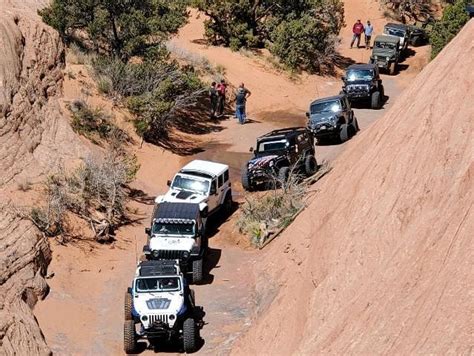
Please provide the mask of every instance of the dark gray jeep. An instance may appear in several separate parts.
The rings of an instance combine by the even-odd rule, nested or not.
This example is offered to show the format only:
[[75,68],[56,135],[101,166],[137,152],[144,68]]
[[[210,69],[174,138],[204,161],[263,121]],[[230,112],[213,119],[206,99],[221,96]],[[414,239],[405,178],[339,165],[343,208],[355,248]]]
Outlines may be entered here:
[[391,75],[395,74],[398,68],[398,64],[400,60],[399,38],[394,36],[386,35],[378,35],[375,39],[372,51],[372,54],[369,61],[369,64],[374,64],[381,68],[386,69]]
[[370,101],[372,109],[379,109],[382,107],[384,95],[384,90],[380,76],[378,67],[374,64],[357,64],[349,66],[343,79],[343,84],[341,94],[345,94],[351,102],[360,101]]
[[336,139],[342,142],[347,140],[359,130],[357,119],[355,117],[348,98],[346,94],[340,94],[340,95],[319,99],[312,102],[310,106],[310,111],[306,113],[309,120],[308,123],[308,128],[313,134],[316,139],[320,142],[325,139]]

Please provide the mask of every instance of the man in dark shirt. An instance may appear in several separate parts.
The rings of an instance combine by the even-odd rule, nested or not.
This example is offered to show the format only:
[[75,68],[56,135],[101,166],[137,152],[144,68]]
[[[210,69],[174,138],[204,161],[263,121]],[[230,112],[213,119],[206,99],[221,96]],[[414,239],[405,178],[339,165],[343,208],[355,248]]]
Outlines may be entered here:
[[352,48],[355,41],[357,40],[357,49],[358,47],[359,49],[361,36],[365,29],[363,23],[362,25],[361,20],[357,20],[357,21],[353,26],[353,36],[350,47]]
[[215,118],[216,113],[218,105],[218,93],[216,87],[216,82],[212,82],[209,92],[211,115],[210,113],[211,118]]
[[238,119],[240,124],[244,124],[245,123],[246,115],[246,102],[247,98],[251,95],[251,92],[246,88],[242,82],[237,90],[235,99],[236,105],[236,116]]
[[225,102],[227,85],[224,79],[223,78],[217,86],[218,100],[218,104],[217,113],[220,117],[224,114],[225,106]]

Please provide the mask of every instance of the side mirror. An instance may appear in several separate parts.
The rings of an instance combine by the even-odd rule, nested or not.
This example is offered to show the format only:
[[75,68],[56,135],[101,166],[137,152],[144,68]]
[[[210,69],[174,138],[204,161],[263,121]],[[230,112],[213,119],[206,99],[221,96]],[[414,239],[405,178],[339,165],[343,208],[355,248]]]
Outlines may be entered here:
[[151,230],[148,226],[146,229],[145,227],[145,234],[150,235],[151,234]]
[[167,180],[167,186],[170,187],[171,185],[171,180]]
[[251,146],[249,149],[249,153],[250,151],[252,153],[254,150],[253,146],[252,148]]
[[310,114],[311,113],[307,112],[305,114],[308,119],[310,118]]

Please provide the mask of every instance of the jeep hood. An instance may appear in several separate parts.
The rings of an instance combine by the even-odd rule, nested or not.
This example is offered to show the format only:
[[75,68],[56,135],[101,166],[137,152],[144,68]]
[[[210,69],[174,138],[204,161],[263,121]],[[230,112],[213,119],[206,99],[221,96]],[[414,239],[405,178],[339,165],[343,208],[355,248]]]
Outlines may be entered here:
[[[150,320],[150,315],[177,315],[183,307],[184,303],[184,298],[181,291],[177,291],[175,292],[166,292],[144,293],[136,293],[133,299],[133,307],[135,312],[141,316],[148,315],[148,321],[142,321],[144,327],[148,329]],[[171,327],[172,327],[177,318],[168,321]]]
[[251,159],[248,163],[249,170],[250,169],[263,168],[269,165],[269,163],[279,156],[275,155],[268,155],[266,156],[258,157]]
[[353,85],[370,85],[372,81],[370,80],[356,80],[352,81],[346,81],[344,82],[346,86]]
[[207,201],[207,197],[201,193],[185,190],[170,189],[165,195],[157,197],[155,201],[156,203],[169,202],[181,202],[198,203],[202,203]]
[[150,239],[149,243],[149,247],[151,251],[162,250],[185,251],[190,252],[192,247],[195,243],[195,239],[191,237],[166,237],[157,235],[153,235]]
[[387,49],[378,48],[374,48],[372,54],[372,56],[389,57],[391,57],[395,55],[395,51]]

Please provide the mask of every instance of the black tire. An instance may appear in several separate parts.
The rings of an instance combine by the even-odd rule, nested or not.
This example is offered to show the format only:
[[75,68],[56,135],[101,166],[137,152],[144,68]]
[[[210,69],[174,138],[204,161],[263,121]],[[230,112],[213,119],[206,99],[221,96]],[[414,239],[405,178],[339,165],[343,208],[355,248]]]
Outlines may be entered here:
[[376,91],[372,93],[371,98],[371,108],[374,109],[380,109],[381,105],[381,101],[380,92],[378,91]]
[[226,194],[223,205],[225,215],[228,216],[232,213],[233,205],[232,195],[230,191]]
[[201,257],[200,259],[194,260],[192,262],[192,280],[194,284],[199,283],[202,281],[203,277],[203,260]]
[[242,171],[241,178],[241,182],[244,189],[248,191],[252,191],[252,185],[250,179],[248,175],[248,171],[249,170],[245,169]]
[[184,351],[187,353],[191,353],[197,350],[198,333],[198,329],[195,320],[192,318],[188,318],[184,321],[183,326],[183,343]]
[[126,320],[124,323],[124,349],[125,353],[130,354],[135,353],[137,348],[136,336],[135,329],[135,324],[133,320]]
[[360,130],[357,119],[355,118],[354,117],[352,124],[356,134],[359,130],[360,132]]
[[305,169],[305,173],[308,177],[314,175],[316,172],[318,167],[316,158],[314,156],[310,154],[305,157],[304,167]]
[[278,172],[278,178],[281,183],[285,183],[288,179],[290,171],[290,168],[288,167],[281,167]]
[[349,126],[345,124],[341,126],[339,137],[340,141],[343,142],[347,141],[349,137],[348,127]]
[[131,320],[133,320],[132,309],[132,297],[131,293],[127,292],[125,293],[124,306],[124,316],[126,321]]
[[385,99],[385,96],[384,89],[383,85],[380,85],[379,89],[381,101],[382,101],[382,104]]

